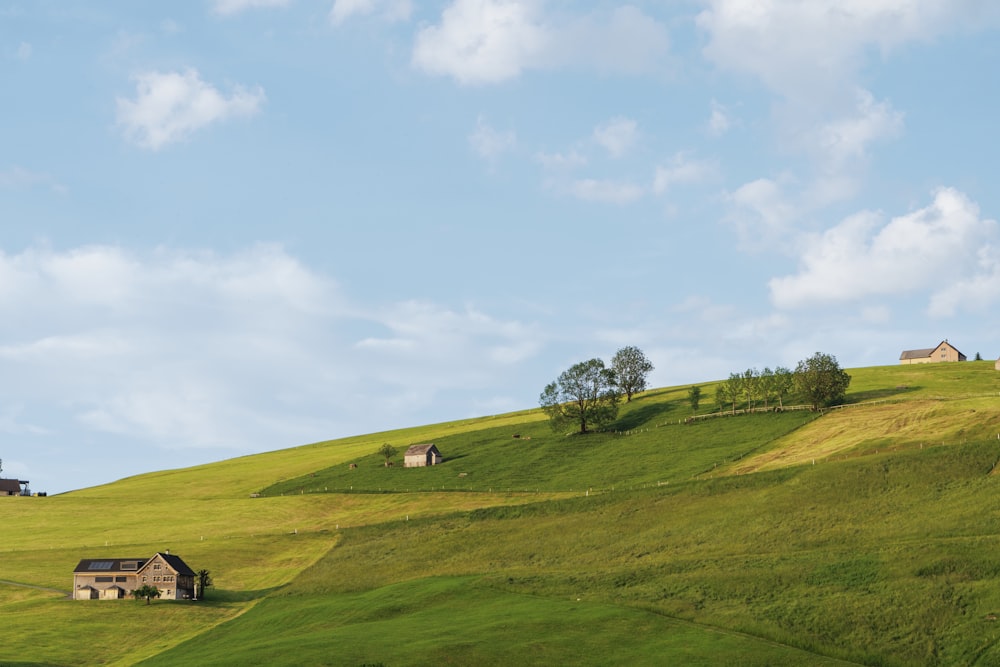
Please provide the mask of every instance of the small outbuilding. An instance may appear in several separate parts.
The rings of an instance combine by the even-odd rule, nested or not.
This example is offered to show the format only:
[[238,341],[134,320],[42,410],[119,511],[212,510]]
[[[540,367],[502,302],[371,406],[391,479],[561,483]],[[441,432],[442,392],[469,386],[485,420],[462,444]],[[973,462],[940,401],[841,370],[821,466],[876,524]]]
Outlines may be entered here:
[[0,496],[23,496],[30,495],[28,488],[29,481],[14,479],[0,479]]
[[437,465],[442,462],[442,456],[434,444],[420,444],[411,446],[406,450],[404,460],[404,467],[421,467]]

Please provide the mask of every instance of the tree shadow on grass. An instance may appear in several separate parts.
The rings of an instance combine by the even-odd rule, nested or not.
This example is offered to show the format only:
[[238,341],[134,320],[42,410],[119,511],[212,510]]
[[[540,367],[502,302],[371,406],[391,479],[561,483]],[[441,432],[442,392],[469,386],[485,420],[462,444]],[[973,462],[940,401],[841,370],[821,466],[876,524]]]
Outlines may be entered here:
[[283,587],[279,586],[254,590],[238,590],[218,589],[213,586],[208,589],[207,596],[198,600],[199,603],[211,603],[215,602],[220,603],[245,602],[251,601],[263,598]]
[[851,404],[861,403],[896,398],[901,398],[907,394],[923,389],[919,386],[909,385],[899,385],[901,386],[883,388],[864,391],[848,394],[844,403]]
[[609,430],[631,430],[646,425],[655,424],[655,420],[661,418],[667,413],[672,411],[674,406],[668,403],[662,402],[657,402],[633,408],[626,414],[622,416],[615,422],[609,426]]

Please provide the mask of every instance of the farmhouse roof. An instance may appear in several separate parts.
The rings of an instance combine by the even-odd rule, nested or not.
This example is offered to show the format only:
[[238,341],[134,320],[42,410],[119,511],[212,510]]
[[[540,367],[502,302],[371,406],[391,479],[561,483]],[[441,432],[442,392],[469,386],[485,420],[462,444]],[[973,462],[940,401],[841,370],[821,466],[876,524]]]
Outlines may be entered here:
[[900,357],[901,360],[921,358],[929,357],[938,347],[924,349],[910,350],[903,351]]
[[[148,558],[120,558],[114,559],[108,558],[84,559],[79,562],[73,573],[99,574],[106,572],[134,572],[145,564]],[[121,568],[122,563],[128,563],[135,565],[126,569]]]
[[182,575],[195,576],[195,572],[178,556],[167,553],[158,553],[158,555],[164,559],[178,574]]
[[436,450],[435,444],[420,444],[418,445],[413,445],[408,448],[405,453],[405,456],[422,455],[427,453],[432,448]]

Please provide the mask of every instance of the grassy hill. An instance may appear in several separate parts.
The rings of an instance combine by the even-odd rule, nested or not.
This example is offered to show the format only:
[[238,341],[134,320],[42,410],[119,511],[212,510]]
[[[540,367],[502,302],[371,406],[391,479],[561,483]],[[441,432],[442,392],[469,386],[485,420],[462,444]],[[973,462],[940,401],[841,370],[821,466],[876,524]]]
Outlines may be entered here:
[[[0,664],[227,664],[351,665],[500,664],[999,665],[1000,478],[993,474],[1000,455],[1000,375],[988,361],[955,364],[854,369],[847,406],[821,414],[806,411],[717,417],[687,424],[686,386],[649,391],[633,400],[610,431],[578,437],[552,433],[540,412],[530,411],[348,438],[182,470],[153,473],[56,497],[0,501],[0,580],[42,588],[0,584]],[[149,554],[165,548],[214,573],[217,586],[202,603],[77,602],[65,600],[78,559]],[[375,452],[384,441],[399,447],[434,441],[445,456],[445,465],[426,469],[385,468]],[[135,632],[139,627],[156,627],[155,636]],[[709,400],[699,412],[716,411]]]

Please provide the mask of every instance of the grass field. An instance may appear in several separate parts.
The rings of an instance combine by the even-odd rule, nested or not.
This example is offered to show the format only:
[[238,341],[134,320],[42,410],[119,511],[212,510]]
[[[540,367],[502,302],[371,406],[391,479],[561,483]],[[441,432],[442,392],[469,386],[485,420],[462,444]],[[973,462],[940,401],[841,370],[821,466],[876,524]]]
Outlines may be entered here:
[[[0,580],[69,592],[73,567],[80,558],[147,555],[168,547],[196,568],[210,568],[218,584],[202,603],[74,602],[57,592],[0,583],[0,664],[189,664],[388,665],[473,664],[1000,665],[1000,498],[994,473],[1000,454],[1000,377],[989,361],[855,370],[846,407],[825,413],[793,412],[718,417],[687,424],[686,386],[645,392],[625,407],[618,423],[604,433],[576,437],[552,432],[538,410],[329,441],[190,469],[153,473],[59,496],[1,501]],[[398,447],[434,441],[445,456],[445,465],[426,469],[385,468],[375,452],[384,441]],[[156,626],[154,638],[135,631]],[[699,412],[717,410],[709,400]]]

